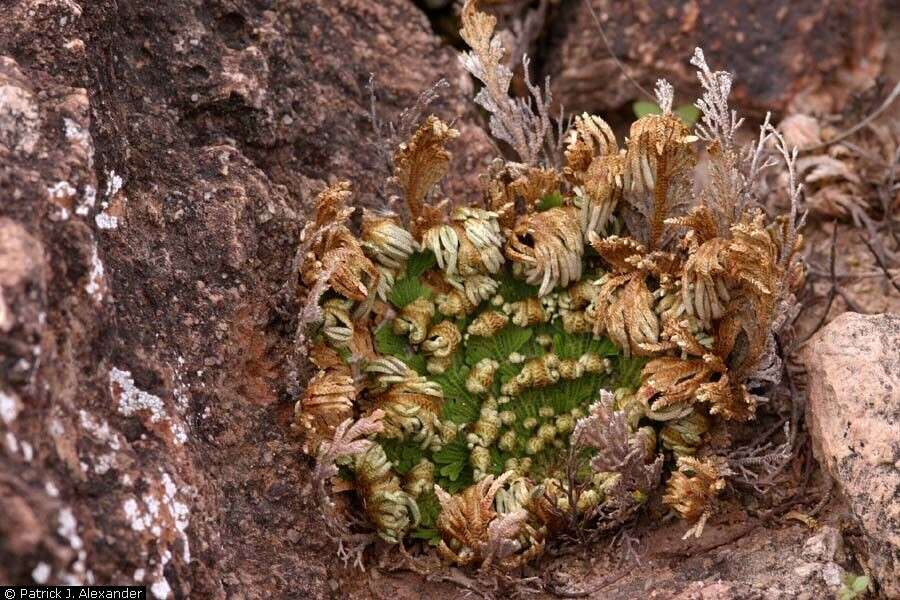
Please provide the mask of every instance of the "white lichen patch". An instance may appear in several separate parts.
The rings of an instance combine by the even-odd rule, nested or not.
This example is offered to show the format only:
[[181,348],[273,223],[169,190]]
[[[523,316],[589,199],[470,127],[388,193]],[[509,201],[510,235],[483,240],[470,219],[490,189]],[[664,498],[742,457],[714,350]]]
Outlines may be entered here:
[[[109,448],[110,452],[92,454],[94,472],[99,475],[103,475],[113,468],[122,468],[126,461],[122,456],[121,451],[127,444],[122,436],[111,428],[107,422],[81,409],[79,413],[79,423],[82,429],[88,433],[93,440],[99,444]],[[88,465],[83,463],[86,471],[88,470]]]
[[150,558],[147,570],[140,568],[134,572],[134,580],[138,583],[150,582],[150,588],[156,598],[164,599],[170,596],[171,589],[164,575],[164,569],[173,557],[171,544],[173,540],[179,540],[182,548],[181,557],[186,564],[191,560],[189,542],[186,531],[189,524],[190,514],[188,506],[179,496],[179,488],[169,473],[161,469],[159,478],[150,478],[147,483],[148,491],[141,496],[126,499],[122,506],[126,521],[133,531],[150,536],[156,541],[160,550],[158,558]]
[[34,582],[40,585],[46,584],[50,577],[52,571],[50,565],[44,562],[39,562],[32,571],[31,575]]
[[75,195],[77,191],[68,181],[60,181],[47,188],[47,192],[50,197],[54,199],[65,199]]
[[48,496],[55,498],[59,496],[59,491],[56,485],[51,481],[46,481],[44,488]]
[[94,149],[92,138],[88,129],[81,127],[81,125],[72,119],[63,118],[64,127],[64,131],[66,139],[81,147],[87,158],[87,165],[90,170],[93,167]]
[[105,212],[101,212],[95,216],[95,222],[98,228],[106,230],[116,229],[118,226],[118,217],[110,215]]
[[60,575],[60,582],[64,585],[81,585],[93,583],[94,578],[92,572],[86,569],[86,559],[87,555],[82,538],[78,532],[78,523],[71,509],[67,507],[61,510],[58,516],[57,534],[67,542],[68,546],[76,553],[76,561],[70,566],[71,570]]
[[171,439],[178,445],[184,444],[188,438],[186,429],[183,422],[173,417],[167,410],[162,398],[143,391],[136,387],[130,372],[114,368],[109,373],[111,394],[118,400],[117,409],[120,414],[128,416],[140,415],[148,421],[150,425],[157,425],[156,430],[162,429],[167,431]]
[[106,189],[104,194],[105,200],[101,203],[102,211],[95,216],[95,223],[99,229],[108,230],[118,228],[119,222],[119,217],[109,214],[106,210],[109,206],[109,201],[119,193],[123,186],[123,179],[112,170],[107,175],[107,182]]
[[171,588],[163,573],[166,565],[167,565],[171,558],[171,553],[169,551],[164,552],[159,565],[157,579],[151,584],[150,589],[154,596],[159,600],[164,600],[168,598],[171,593]]
[[85,186],[83,198],[76,209],[76,214],[86,217],[95,205],[97,196],[97,189],[91,184]]
[[0,390],[0,419],[5,425],[9,425],[16,419],[22,408],[20,400],[12,393],[7,393]]
[[123,179],[113,171],[112,169],[107,175],[107,185],[105,195],[108,199],[113,197],[123,188]]
[[88,282],[85,286],[86,292],[98,302],[102,300],[103,295],[104,273],[104,268],[102,262],[99,257],[97,245],[95,244],[92,249],[91,268],[89,275]]
[[167,418],[164,404],[161,398],[143,391],[137,388],[129,371],[124,371],[114,367],[109,374],[111,388],[114,394],[118,393],[118,411],[125,416],[132,416],[139,412],[144,411],[148,413],[151,422],[156,423]]
[[9,454],[14,455],[18,453],[19,449],[19,445],[18,440],[15,435],[11,432],[7,432],[4,437],[5,446]]

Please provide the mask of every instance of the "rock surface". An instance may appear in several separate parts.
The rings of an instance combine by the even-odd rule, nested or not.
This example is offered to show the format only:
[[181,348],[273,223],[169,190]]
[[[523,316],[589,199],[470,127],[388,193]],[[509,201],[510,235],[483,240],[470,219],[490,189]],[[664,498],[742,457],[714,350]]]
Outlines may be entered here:
[[846,312],[817,334],[804,349],[803,356],[809,375],[807,422],[819,462],[835,480],[866,535],[869,550],[866,562],[888,597],[900,598],[900,315],[865,316]]
[[588,7],[581,1],[564,3],[549,34],[544,73],[553,77],[554,95],[570,112],[614,110],[634,100],[643,98],[628,76],[651,92],[658,77],[670,79],[677,91],[676,101],[687,102],[696,97],[697,81],[693,67],[688,62],[696,46],[703,47],[710,66],[736,73],[733,97],[738,105],[755,112],[782,111],[791,106],[817,112],[840,111],[853,94],[869,86],[878,72],[884,50],[880,30],[880,2],[876,0],[813,0],[747,3],[739,0],[636,1],[590,0],[614,54],[629,73],[627,77],[608,50]]
[[[0,583],[143,583],[155,598],[326,598],[342,583],[333,548],[302,492],[310,469],[288,427],[298,380],[291,356],[290,298],[279,294],[289,275],[297,238],[313,196],[331,178],[351,178],[361,206],[375,204],[387,169],[370,124],[369,73],[376,73],[380,116],[392,120],[441,76],[451,81],[434,111],[462,125],[456,170],[470,174],[490,147],[469,112],[471,87],[452,51],[439,45],[422,13],[411,2],[172,0],[153,2],[14,0],[2,4],[0,43]],[[473,179],[458,178],[456,194],[477,193]]]

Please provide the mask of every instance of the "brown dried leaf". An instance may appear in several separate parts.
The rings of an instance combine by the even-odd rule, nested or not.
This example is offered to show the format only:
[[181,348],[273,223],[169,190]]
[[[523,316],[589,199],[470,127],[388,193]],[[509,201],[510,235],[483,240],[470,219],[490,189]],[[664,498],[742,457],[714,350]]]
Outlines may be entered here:
[[[437,528],[443,538],[438,547],[439,552],[444,558],[461,566],[472,564],[482,564],[486,556],[484,552],[489,539],[488,527],[497,515],[492,506],[495,496],[504,483],[514,472],[508,471],[496,479],[491,474],[457,494],[452,496],[443,490],[439,485],[435,485],[435,491],[441,506],[441,512],[437,520]],[[460,547],[458,551],[451,550],[450,545]]]
[[[426,120],[406,143],[400,145],[394,156],[395,176],[402,190],[414,223],[419,228],[419,221],[423,216],[423,201],[432,187],[446,175],[451,157],[445,147],[448,142],[459,135],[458,131],[450,127],[432,114]],[[428,220],[432,219],[433,215],[428,215]]]
[[507,242],[505,250],[506,256],[523,271],[527,282],[532,285],[540,285],[539,296],[545,295],[558,286],[566,286],[580,279],[582,266],[583,240],[576,209],[572,207],[556,207],[543,212],[527,214],[520,217]]
[[638,396],[648,403],[653,411],[660,411],[674,407],[682,406],[689,407],[695,401],[698,388],[703,384],[708,382],[714,371],[706,360],[684,359],[669,357],[662,357],[650,361],[644,368],[642,374],[642,383]]
[[529,167],[516,179],[508,186],[511,193],[523,199],[528,210],[533,210],[544,197],[559,192],[560,188],[559,174],[556,170],[538,167]]
[[565,153],[566,161],[565,174],[576,182],[583,181],[586,172],[596,158],[603,156],[618,156],[618,145],[614,134],[608,124],[598,116],[585,113],[574,118],[573,125],[569,132]]
[[727,468],[722,466],[714,459],[699,459],[688,456],[678,458],[678,470],[673,473],[666,485],[666,491],[662,501],[669,506],[683,519],[697,524],[689,530],[684,537],[701,535],[706,520],[710,515],[714,507],[714,502],[725,486],[723,475],[729,474]]
[[659,319],[654,310],[654,298],[647,286],[642,272],[636,271],[632,273],[610,278],[601,286],[597,301],[597,319],[595,323],[595,333],[602,333],[603,328],[612,341],[621,348],[625,356],[649,354],[642,346],[657,343],[659,339]]
[[336,428],[353,414],[353,407],[358,391],[350,374],[349,368],[344,365],[319,371],[309,382],[302,398],[295,404],[295,422],[304,436],[303,451],[310,455],[316,455],[322,442],[334,436]]

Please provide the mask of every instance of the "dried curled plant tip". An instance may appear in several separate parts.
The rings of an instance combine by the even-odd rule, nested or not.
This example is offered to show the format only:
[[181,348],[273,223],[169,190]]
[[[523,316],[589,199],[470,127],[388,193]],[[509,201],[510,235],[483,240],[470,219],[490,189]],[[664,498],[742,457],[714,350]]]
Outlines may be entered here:
[[460,133],[433,115],[428,117],[409,141],[401,145],[394,156],[395,176],[402,190],[411,214],[414,228],[426,228],[430,224],[425,222],[426,212],[423,202],[430,191],[447,173],[451,156],[445,145]]
[[412,254],[420,249],[419,245],[407,230],[399,226],[395,219],[385,216],[377,216],[368,211],[364,213],[362,235],[363,247],[371,257],[381,265],[392,270],[398,270]]
[[357,390],[348,368],[338,367],[319,371],[310,381],[302,398],[295,404],[295,415],[296,423],[304,437],[303,452],[316,456],[320,445],[324,440],[330,439],[338,425],[353,416],[353,408]]
[[330,288],[345,298],[359,302],[366,302],[370,300],[377,288],[380,277],[379,271],[364,253],[361,244],[345,225],[346,220],[353,211],[344,207],[350,195],[348,182],[340,182],[324,190],[318,197],[316,203],[316,220],[301,233],[302,244],[309,248],[301,263],[302,281],[311,287],[320,280],[325,280]]
[[673,473],[667,482],[663,502],[670,507],[682,518],[692,523],[692,527],[685,533],[684,537],[700,537],[706,522],[714,508],[716,499],[725,486],[724,477],[731,474],[724,462],[714,458],[700,459],[688,456],[678,458],[678,470]]
[[439,485],[434,487],[442,509],[436,525],[442,537],[437,549],[444,558],[460,566],[475,565],[485,569],[495,564],[503,568],[515,567],[540,554],[543,549],[543,538],[526,523],[528,513],[522,509],[503,514],[494,510],[494,499],[498,492],[514,472],[508,471],[496,479],[490,475],[455,496],[448,495]]
[[378,444],[371,444],[365,452],[356,456],[353,466],[359,492],[363,498],[368,516],[376,527],[380,537],[391,543],[396,543],[403,538],[409,529],[418,525],[420,517],[418,506],[412,496],[401,488],[399,479],[393,472],[382,447]]
[[565,150],[566,164],[565,173],[577,182],[582,181],[584,174],[597,158],[618,155],[618,143],[612,130],[606,122],[598,116],[585,113],[574,118],[573,126],[569,131]]
[[534,165],[538,163],[552,134],[551,121],[548,110],[552,103],[548,81],[543,92],[530,81],[528,58],[523,58],[525,82],[530,94],[529,100],[509,97],[509,89],[513,74],[505,63],[506,53],[499,35],[495,34],[496,18],[477,10],[477,0],[466,0],[461,13],[462,27],[459,34],[471,50],[462,54],[460,60],[465,69],[485,85],[474,100],[490,114],[490,131],[494,137],[509,144],[524,165]]
[[519,219],[507,243],[506,255],[514,264],[514,270],[521,272],[528,284],[541,286],[537,295],[544,296],[559,286],[566,286],[577,281],[581,278],[583,247],[583,238],[576,210],[572,207],[557,207],[543,212],[528,214]]
[[656,185],[659,180],[665,181],[675,176],[683,176],[688,168],[692,166],[695,158],[691,144],[698,140],[696,136],[690,134],[688,127],[676,116],[672,114],[655,115],[650,113],[632,123],[626,155],[627,170],[625,174],[625,184],[627,188],[637,192],[649,191],[657,193],[660,188]]

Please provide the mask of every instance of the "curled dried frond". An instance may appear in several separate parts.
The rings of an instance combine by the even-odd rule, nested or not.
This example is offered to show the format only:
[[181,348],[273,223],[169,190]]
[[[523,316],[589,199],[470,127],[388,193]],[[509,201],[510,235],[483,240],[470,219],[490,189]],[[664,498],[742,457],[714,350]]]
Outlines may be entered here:
[[713,367],[708,360],[686,359],[663,357],[650,361],[644,368],[642,375],[642,384],[638,393],[641,398],[648,403],[651,409],[651,417],[658,420],[667,420],[684,417],[691,412],[691,405],[696,401],[696,394],[701,385],[707,383],[714,372]]
[[331,440],[320,443],[318,451],[318,457],[313,475],[313,484],[320,502],[326,510],[326,514],[330,525],[340,529],[342,524],[333,520],[335,507],[329,496],[326,486],[331,479],[338,474],[337,462],[346,462],[364,454],[375,444],[368,438],[384,430],[382,420],[384,413],[377,410],[368,415],[360,418],[354,422],[353,418],[348,418],[339,424],[335,429]]
[[366,211],[363,218],[362,238],[364,250],[376,261],[381,265],[394,271],[398,270],[412,253],[420,249],[418,244],[410,233],[398,225],[394,218],[383,216],[376,216]]
[[504,312],[510,315],[512,323],[520,327],[530,327],[547,321],[549,316],[542,303],[538,298],[531,297],[522,301],[505,304],[503,307]]
[[[502,241],[496,213],[476,208],[463,207],[455,210],[452,216],[454,223],[434,226],[423,233],[423,245],[435,254],[438,265],[444,272],[447,283],[458,289],[463,293],[468,304],[475,305],[493,295],[499,285],[490,275],[496,273],[505,261],[500,249]],[[457,310],[449,307],[448,310]]]
[[593,160],[583,178],[582,190],[583,194],[576,197],[576,202],[581,211],[582,229],[586,236],[589,232],[598,233],[604,232],[612,217],[613,213],[624,196],[625,188],[626,156],[624,152],[612,155],[599,157]]
[[474,100],[490,114],[490,131],[494,137],[509,144],[518,155],[520,162],[529,165],[537,165],[553,133],[548,108],[552,103],[548,81],[543,92],[530,81],[528,57],[522,58],[526,82],[531,97],[528,101],[508,96],[513,72],[505,64],[505,52],[500,37],[495,34],[496,18],[478,10],[476,0],[467,0],[461,12],[462,28],[459,33],[471,50],[462,54],[460,58],[464,68],[485,85]]
[[621,347],[625,356],[650,354],[660,335],[659,319],[654,310],[654,297],[648,288],[641,271],[610,277],[601,285],[595,305],[594,315],[595,321],[594,332],[598,334],[605,332],[611,340]]
[[430,324],[435,313],[435,304],[429,299],[424,297],[420,297],[402,308],[399,315],[393,322],[393,331],[398,334],[408,335],[409,339],[411,343],[418,344],[424,341],[427,334]]
[[572,127],[569,131],[565,153],[566,161],[565,174],[576,182],[581,182],[585,180],[584,176],[588,169],[597,158],[618,155],[618,144],[614,134],[608,124],[598,116],[585,113],[574,118]]
[[698,459],[688,456],[683,456],[678,458],[678,470],[673,473],[666,485],[666,491],[662,501],[669,506],[682,518],[695,524],[684,534],[684,539],[691,536],[700,537],[706,522],[712,511],[717,497],[725,487],[725,481],[723,477],[729,474],[727,467],[720,461],[713,459]]
[[608,499],[621,506],[634,505],[658,484],[662,463],[661,457],[655,456],[655,434],[650,430],[641,429],[633,433],[625,412],[615,409],[615,397],[607,391],[601,391],[600,399],[591,406],[589,416],[578,420],[572,435],[572,445],[576,448],[588,448],[593,450],[590,465],[595,473],[602,474],[603,487]]
[[[495,497],[506,481],[513,476],[513,472],[508,471],[496,479],[490,475],[456,495],[451,496],[438,486],[434,488],[442,509],[436,524],[442,538],[438,546],[439,553],[446,559],[460,566],[477,565],[483,569],[495,565],[505,568],[515,567],[536,556],[542,551],[541,537],[525,523],[529,513],[521,509],[505,514],[497,513],[493,507]],[[520,537],[525,537],[532,542],[524,552]]]
[[699,246],[690,256],[686,262],[682,276],[681,287],[683,298],[683,304],[688,314],[696,318],[708,328],[713,321],[722,317],[731,298],[725,267],[722,263],[724,251],[728,241],[718,238],[713,238]]
[[436,394],[412,391],[407,385],[393,385],[385,392],[374,398],[374,403],[379,409],[384,411],[384,436],[403,441],[410,441],[425,449],[437,450],[442,446],[441,423],[438,417],[442,397]]
[[705,435],[710,427],[709,419],[701,412],[695,410],[685,417],[667,422],[660,432],[660,439],[665,447],[675,452],[676,456],[692,455],[701,444]]
[[361,244],[344,224],[354,209],[344,206],[350,195],[348,182],[339,182],[320,193],[316,201],[316,219],[301,232],[300,269],[302,282],[312,289],[310,295],[317,300],[329,288],[347,299],[361,303],[360,307],[364,312],[370,308],[380,280],[380,272],[364,253]]
[[476,304],[469,301],[464,291],[454,289],[444,294],[439,294],[436,298],[437,309],[443,315],[450,317],[461,317],[469,314],[475,309]]
[[567,286],[581,278],[583,247],[583,240],[577,213],[573,207],[556,207],[543,212],[524,215],[518,221],[506,245],[506,255],[514,264],[514,269],[520,270],[530,285],[540,285],[539,296],[544,296],[558,286]]
[[476,208],[460,207],[453,211],[451,218],[463,228],[464,232],[457,232],[462,242],[460,247],[459,270],[460,274],[464,276],[479,274],[492,274],[497,273],[504,261],[501,249],[503,240],[500,230],[497,213]]
[[478,315],[469,325],[467,329],[467,334],[471,335],[487,337],[493,336],[505,327],[509,321],[509,317],[505,314],[501,312],[493,310],[487,310]]
[[558,195],[560,191],[559,173],[553,169],[530,167],[522,172],[519,177],[509,184],[509,191],[516,197],[521,197],[524,201],[527,210],[534,210],[544,198],[553,195]]
[[402,489],[399,478],[395,475],[381,445],[372,443],[364,452],[356,455],[352,467],[356,477],[356,485],[364,501],[366,512],[377,529],[378,536],[391,543],[396,543],[403,538],[407,531],[418,524],[420,517],[418,506],[414,498]]
[[709,410],[712,415],[716,415],[728,420],[743,421],[748,420],[754,416],[756,405],[756,398],[746,390],[746,386],[736,383],[730,378],[728,373],[723,373],[718,381],[706,383],[699,386],[696,392],[696,399],[709,405]]
[[647,252],[645,246],[632,238],[622,237],[613,235],[602,239],[595,233],[590,233],[589,238],[590,243],[600,256],[611,268],[615,273],[629,273],[635,270],[635,266],[638,261],[645,257]]
[[427,365],[429,372],[436,373],[442,373],[452,362],[452,355],[459,346],[462,340],[462,334],[456,324],[449,320],[443,320],[431,327],[426,338],[422,343],[422,350],[430,356]]
[[691,144],[697,139],[676,115],[655,115],[651,114],[640,118],[632,124],[625,160],[626,164],[624,186],[633,195],[631,199],[645,219],[648,227],[647,236],[648,245],[652,250],[661,245],[665,220],[690,199],[690,187],[687,177],[696,158]]
[[324,440],[331,439],[337,426],[353,416],[353,406],[358,391],[347,366],[341,365],[320,371],[311,379],[302,398],[295,405],[295,422],[304,435],[303,452],[314,456]]
[[433,115],[428,117],[408,142],[401,144],[394,156],[395,176],[402,190],[412,218],[414,228],[419,228],[424,212],[423,201],[436,183],[446,175],[451,157],[445,146],[452,139],[460,134]]

